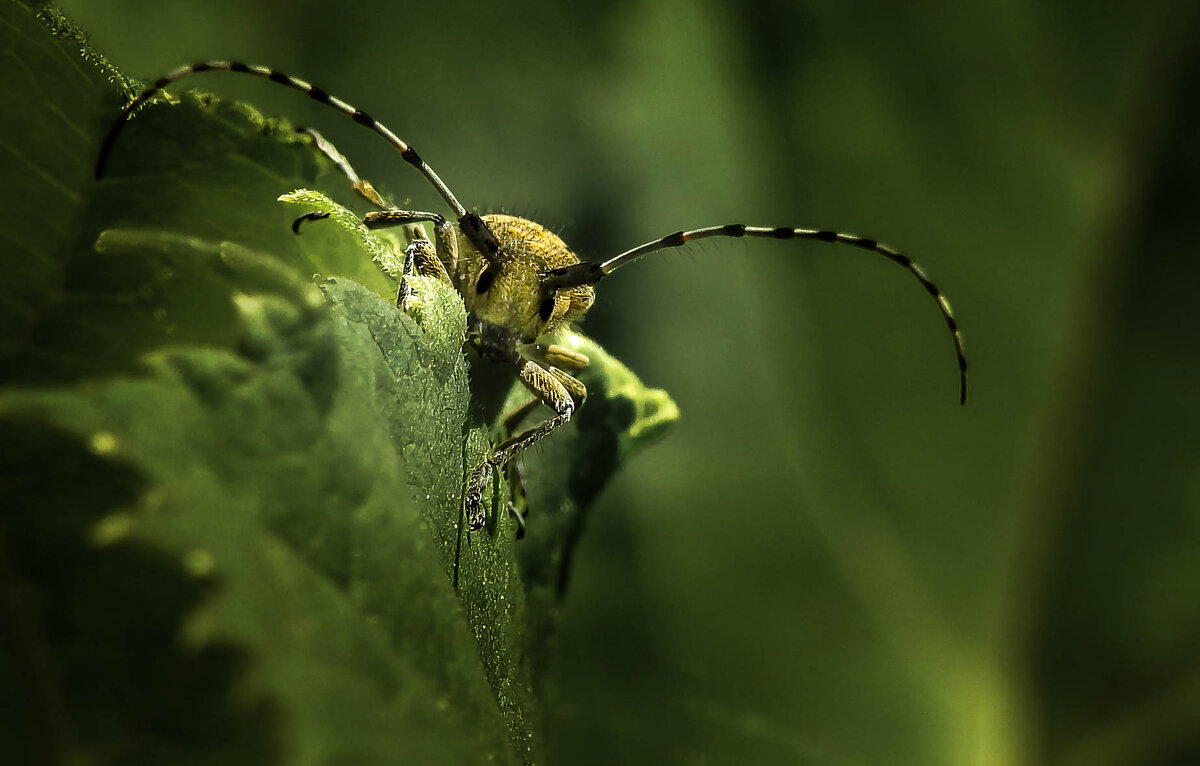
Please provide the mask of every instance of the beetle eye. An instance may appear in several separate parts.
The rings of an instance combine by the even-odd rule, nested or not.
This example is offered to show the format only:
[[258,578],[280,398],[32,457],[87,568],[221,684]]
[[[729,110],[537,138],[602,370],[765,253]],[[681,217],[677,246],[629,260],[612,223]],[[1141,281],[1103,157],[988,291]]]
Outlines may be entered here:
[[484,294],[493,284],[495,276],[491,268],[487,268],[479,276],[476,286],[476,294]]
[[552,315],[555,307],[555,295],[550,295],[543,298],[539,305],[538,312],[540,319],[544,322],[548,322]]

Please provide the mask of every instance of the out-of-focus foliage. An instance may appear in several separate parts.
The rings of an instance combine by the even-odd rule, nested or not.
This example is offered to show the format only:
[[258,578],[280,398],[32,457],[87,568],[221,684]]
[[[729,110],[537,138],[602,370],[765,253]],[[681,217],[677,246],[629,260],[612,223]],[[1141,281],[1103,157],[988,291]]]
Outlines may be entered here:
[[[659,447],[629,466],[588,519],[568,591],[547,713],[550,758],[565,763],[660,761],[939,764],[1186,764],[1200,759],[1200,496],[1193,473],[1200,462],[1200,329],[1186,293],[1199,281],[1197,204],[1200,23],[1194,3],[895,3],[822,0],[629,0],[601,6],[519,0],[498,5],[318,2],[67,2],[122,70],[150,78],[186,61],[225,56],[264,62],[306,77],[369,111],[413,143],[468,205],[513,209],[555,227],[586,257],[601,257],[680,228],[733,221],[842,228],[882,239],[920,260],[955,303],[973,367],[972,401],[958,409],[948,342],[927,299],[899,270],[856,251],[796,243],[707,243],[630,267],[603,285],[586,327],[644,379],[673,391],[685,417]],[[369,134],[283,88],[216,75],[204,85],[320,128],[377,184],[428,208],[438,203],[415,174]]]

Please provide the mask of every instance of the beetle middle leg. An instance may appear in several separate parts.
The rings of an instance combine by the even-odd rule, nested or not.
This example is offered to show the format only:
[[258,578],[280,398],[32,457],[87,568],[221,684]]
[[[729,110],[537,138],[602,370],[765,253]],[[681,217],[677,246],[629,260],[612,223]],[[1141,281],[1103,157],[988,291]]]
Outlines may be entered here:
[[[388,204],[367,180],[361,178],[345,156],[337,148],[314,129],[305,128],[300,131],[310,137],[314,147],[328,158],[346,178],[357,193],[380,210],[368,212],[363,218],[363,224],[369,229],[380,229],[426,222],[432,223],[435,228],[436,254],[443,263],[454,263],[457,259],[457,240],[454,235],[453,224],[438,213],[397,209]],[[300,217],[293,224],[293,230],[299,234],[299,225],[305,220],[317,220],[329,216],[320,212],[313,212]]]
[[336,147],[315,130],[310,128],[302,128],[299,132],[308,135],[316,148],[328,158],[347,178],[351,182],[353,189],[370,202],[380,208],[388,208],[389,206],[372,186],[370,182],[360,178],[347,159]]

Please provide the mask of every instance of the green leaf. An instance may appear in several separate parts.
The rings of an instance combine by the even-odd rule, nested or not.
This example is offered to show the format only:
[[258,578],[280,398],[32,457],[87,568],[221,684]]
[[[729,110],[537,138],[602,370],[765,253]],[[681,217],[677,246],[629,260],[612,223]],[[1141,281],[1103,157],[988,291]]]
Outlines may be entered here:
[[[0,282],[0,358],[8,359],[58,298],[68,252],[80,233],[82,219],[90,198],[90,178],[99,127],[120,98],[106,82],[117,77],[95,53],[80,54],[78,34],[54,11],[42,11],[46,26],[25,7],[10,1],[0,5],[0,55],[4,57],[5,85],[0,90],[0,111],[7,116],[0,128],[0,178],[5,178],[4,205],[0,207],[0,242],[5,254],[6,278]],[[0,367],[0,378],[20,374],[19,365]]]
[[[488,451],[488,417],[476,397],[482,376],[463,354],[465,314],[461,299],[445,285],[416,278],[419,309],[408,317],[394,306],[396,241],[365,230],[335,199],[354,199],[340,175],[286,124],[263,119],[247,107],[189,94],[146,106],[127,126],[102,182],[90,180],[97,143],[128,90],[59,14],[44,13],[45,28],[22,5],[0,1],[0,38],[11,60],[40,63],[0,86],[0,103],[17,118],[0,127],[4,163],[5,282],[0,294],[5,343],[0,352],[0,615],[13,629],[0,660],[1,733],[21,761],[252,763],[537,761],[543,737],[535,673],[545,664],[528,650],[547,643],[557,599],[527,594],[526,578],[544,568],[535,545],[521,552],[500,476],[487,496],[490,525],[467,535],[461,520],[463,477]],[[563,460],[546,473],[545,484],[559,487],[556,513],[577,517],[626,451],[609,447],[643,441],[640,411],[652,406],[659,426],[675,417],[671,401],[605,362],[590,377],[599,417],[613,396],[626,403],[622,416],[597,419],[564,440]],[[324,205],[333,221],[290,232],[295,209],[275,199],[301,186],[323,190],[289,198]],[[577,466],[590,466],[589,481],[576,487]]]
[[[419,149],[465,201],[530,208],[588,257],[603,258],[677,229],[731,221],[841,228],[878,238],[916,257],[955,303],[972,365],[971,400],[957,406],[952,352],[937,313],[914,282],[880,258],[822,243],[712,241],[648,258],[602,284],[587,326],[648,380],[668,381],[689,415],[653,454],[641,455],[589,516],[571,571],[550,705],[549,758],[574,765],[640,761],[859,764],[1188,764],[1200,762],[1196,668],[1200,663],[1197,403],[1196,255],[1199,4],[1185,0],[1126,3],[842,3],[819,0],[671,0],[639,4],[633,25],[628,4],[492,4],[484,21],[432,34],[403,3],[357,4],[333,14],[327,1],[300,0],[294,13],[265,15],[243,2],[233,24],[206,5],[170,3],[148,23],[144,0],[73,1],[147,77],[196,54],[240,54],[290,67],[382,118]],[[435,195],[371,136],[295,93],[247,78],[212,75],[195,81],[223,92],[250,92],[333,132],[371,181],[431,200]],[[531,496],[525,554],[553,510]],[[536,459],[560,456],[566,432],[530,455],[530,494],[537,493]],[[445,18],[481,18],[478,3],[455,0],[437,6]]]
[[[506,736],[495,720],[495,701],[479,670],[475,649],[439,552],[414,501],[389,426],[405,418],[393,367],[370,340],[363,350],[361,329],[340,323],[315,288],[280,270],[271,285],[269,259],[232,247],[180,242],[175,236],[114,233],[104,237],[100,251],[115,256],[162,252],[187,253],[193,262],[232,263],[267,289],[233,296],[241,330],[236,351],[212,348],[167,349],[147,357],[148,373],[67,389],[9,393],[0,402],[8,418],[67,430],[105,457],[118,458],[145,476],[139,503],[110,510],[77,531],[80,537],[146,547],[177,563],[182,578],[202,560],[204,577],[218,584],[219,595],[186,617],[180,638],[189,652],[212,643],[236,645],[256,658],[241,693],[279,708],[302,736],[291,744],[302,754],[327,750],[377,761],[432,754],[446,741],[462,744],[465,752],[494,752]],[[362,312],[364,298],[378,311],[381,300],[357,287],[331,300],[345,312]],[[466,409],[465,379],[458,392],[459,408]],[[87,640],[85,631],[62,640]],[[96,530],[122,528],[120,536]]]

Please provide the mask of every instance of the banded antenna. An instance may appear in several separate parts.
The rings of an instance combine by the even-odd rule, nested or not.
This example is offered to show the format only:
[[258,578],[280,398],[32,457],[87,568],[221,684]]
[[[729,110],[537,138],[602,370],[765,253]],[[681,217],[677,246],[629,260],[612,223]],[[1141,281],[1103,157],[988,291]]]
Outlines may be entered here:
[[679,231],[636,247],[603,262],[585,262],[553,270],[549,274],[543,285],[544,290],[555,290],[588,284],[594,284],[624,265],[646,254],[663,249],[679,247],[689,242],[712,237],[755,237],[779,239],[804,239],[850,245],[879,254],[907,269],[933,298],[948,327],[953,343],[959,369],[960,387],[960,404],[966,404],[968,385],[967,365],[961,332],[948,299],[917,263],[907,256],[872,239],[836,231],[783,227],[754,227],[741,224],[730,224],[685,231]]
[[423,161],[417,152],[387,127],[361,110],[307,82],[270,68],[233,61],[216,60],[196,63],[175,69],[152,83],[127,105],[102,142],[95,170],[95,177],[98,181],[103,175],[111,150],[128,119],[140,106],[168,85],[193,74],[222,71],[253,75],[288,87],[306,94],[311,98],[348,116],[357,123],[371,129],[399,152],[402,158],[423,174],[453,212],[461,229],[494,266],[500,247],[498,240],[478,215],[467,211],[433,169]]

